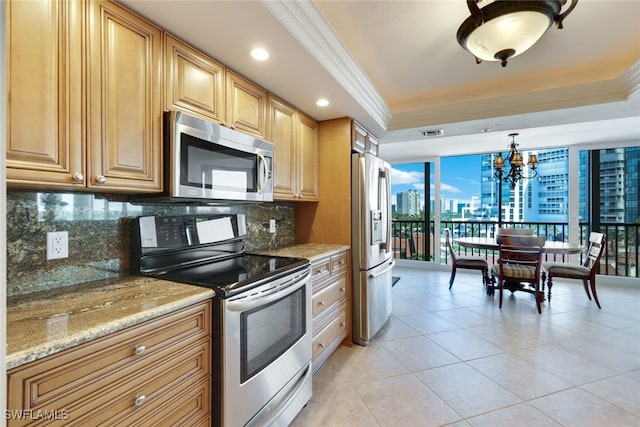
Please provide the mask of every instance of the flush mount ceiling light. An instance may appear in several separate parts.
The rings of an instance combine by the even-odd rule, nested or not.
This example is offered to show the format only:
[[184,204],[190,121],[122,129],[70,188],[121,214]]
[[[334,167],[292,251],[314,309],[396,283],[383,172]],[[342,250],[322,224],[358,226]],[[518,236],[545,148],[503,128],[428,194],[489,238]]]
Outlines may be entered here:
[[329,105],[329,101],[327,99],[321,98],[316,101],[316,105],[319,107],[326,107]]
[[534,45],[554,22],[559,30],[563,28],[563,20],[575,7],[579,0],[572,0],[570,5],[565,12],[561,13],[562,8],[568,0],[538,0],[530,1],[496,0],[480,9],[477,4],[483,0],[466,0],[471,15],[461,25],[457,33],[457,40],[461,46],[475,56],[477,64],[483,61],[500,61],[503,68],[507,65],[507,60],[524,52]]
[[253,59],[260,61],[264,61],[268,59],[269,55],[268,51],[262,48],[255,48],[251,50],[250,54]]

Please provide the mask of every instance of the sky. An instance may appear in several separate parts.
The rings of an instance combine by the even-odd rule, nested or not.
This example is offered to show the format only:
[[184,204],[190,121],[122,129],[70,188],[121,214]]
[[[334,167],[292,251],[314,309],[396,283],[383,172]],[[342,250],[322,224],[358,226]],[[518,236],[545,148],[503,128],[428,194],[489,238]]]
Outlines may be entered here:
[[[441,197],[445,199],[455,199],[467,202],[473,196],[480,196],[481,158],[480,154],[463,156],[441,158]],[[395,205],[397,193],[415,189],[424,197],[424,166],[422,162],[413,164],[406,164],[392,165],[391,178],[392,190],[392,200]],[[433,166],[431,182],[433,193]]]

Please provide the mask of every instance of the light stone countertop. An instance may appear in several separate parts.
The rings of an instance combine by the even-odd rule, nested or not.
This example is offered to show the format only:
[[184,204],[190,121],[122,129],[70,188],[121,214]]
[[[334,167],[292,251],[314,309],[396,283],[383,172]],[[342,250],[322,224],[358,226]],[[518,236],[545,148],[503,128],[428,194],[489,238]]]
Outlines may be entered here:
[[351,248],[347,245],[320,243],[303,243],[301,244],[295,244],[272,249],[264,249],[251,251],[252,253],[279,256],[302,258],[308,259],[312,262],[325,257],[330,256]]
[[[206,288],[146,277],[132,277],[112,283],[91,283],[9,298],[7,302],[7,329],[6,368],[11,369],[94,339],[99,338],[182,308],[215,297],[214,291]],[[350,249],[348,245],[317,243],[303,243],[271,249],[256,250],[251,253],[310,259],[311,262]]]
[[212,298],[216,294],[210,289],[146,277],[131,277],[114,283],[81,285],[11,298],[7,301],[7,329],[6,368],[10,369],[143,322],[199,302]]

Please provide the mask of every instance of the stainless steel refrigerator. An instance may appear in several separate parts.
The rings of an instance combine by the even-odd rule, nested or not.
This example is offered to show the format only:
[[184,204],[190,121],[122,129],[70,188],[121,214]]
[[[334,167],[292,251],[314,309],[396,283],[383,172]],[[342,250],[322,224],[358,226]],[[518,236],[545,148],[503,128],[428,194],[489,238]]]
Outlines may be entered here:
[[353,306],[352,333],[354,342],[364,346],[375,336],[388,320],[391,314],[392,304],[391,292],[392,286],[392,269],[395,263],[392,257],[391,240],[390,164],[370,154],[354,153],[352,157],[352,225],[353,289],[352,296]]

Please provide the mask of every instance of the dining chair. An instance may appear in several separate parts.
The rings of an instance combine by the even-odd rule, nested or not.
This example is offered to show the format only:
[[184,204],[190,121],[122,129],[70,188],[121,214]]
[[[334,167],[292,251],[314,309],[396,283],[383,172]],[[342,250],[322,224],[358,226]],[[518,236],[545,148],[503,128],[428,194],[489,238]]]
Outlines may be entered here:
[[531,228],[499,228],[497,234],[498,235],[515,235],[532,236],[534,230]]
[[544,293],[540,291],[540,278],[542,266],[542,251],[545,241],[544,236],[507,236],[503,235],[496,238],[499,245],[499,259],[492,267],[492,277],[497,277],[499,290],[499,307],[502,308],[504,287],[507,287],[513,294],[516,290],[531,293],[535,296],[537,311],[541,314],[541,303],[544,298]]
[[449,282],[449,290],[452,286],[455,278],[457,268],[463,269],[478,270],[482,271],[482,277],[483,285],[486,285],[488,281],[488,264],[485,258],[478,256],[460,256],[456,254],[453,248],[449,229],[445,229],[445,238],[447,247],[450,255],[452,267],[451,276]]
[[592,299],[590,294],[589,287],[598,308],[602,309],[598,299],[596,291],[596,271],[605,248],[605,239],[603,233],[591,232],[589,236],[589,245],[586,258],[582,264],[558,262],[547,262],[543,263],[543,268],[547,276],[548,294],[549,302],[551,298],[551,289],[553,285],[552,281],[554,277],[582,280],[585,291],[590,301]]

